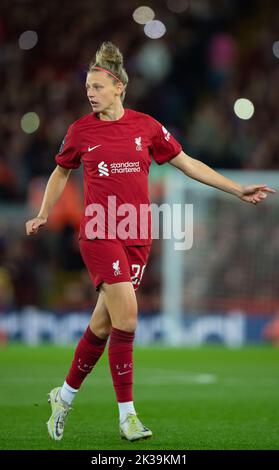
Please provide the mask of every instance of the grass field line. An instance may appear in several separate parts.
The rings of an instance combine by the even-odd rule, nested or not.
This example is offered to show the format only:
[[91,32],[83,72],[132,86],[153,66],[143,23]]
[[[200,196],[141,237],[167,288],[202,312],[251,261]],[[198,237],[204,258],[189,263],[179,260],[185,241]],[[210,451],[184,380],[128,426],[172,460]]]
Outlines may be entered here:
[[[190,373],[159,369],[145,371],[142,369],[139,374],[135,374],[134,382],[139,385],[151,385],[158,386],[166,384],[179,385],[190,384],[208,385],[217,383],[224,386],[243,386],[248,385],[252,387],[257,386],[279,386],[279,378],[274,376],[275,377],[252,376],[248,377],[242,376],[226,376],[221,377],[216,374],[206,373]],[[40,376],[41,377],[33,376],[18,376],[2,377],[2,386],[13,384],[19,384],[23,386],[33,384],[51,384],[62,384],[63,380],[63,377],[59,376],[48,377]],[[112,383],[109,371],[107,376],[96,376],[92,374],[88,382],[89,386],[95,386],[100,387]]]
[[[136,377],[135,380],[138,385],[157,385],[173,383],[174,384],[189,384],[194,383],[204,385],[217,383],[217,376],[213,374],[203,373],[194,374],[185,372],[181,373],[167,370],[155,369],[151,371],[149,370],[145,372],[145,377]],[[34,377],[26,376],[22,377],[16,376],[5,378],[3,382],[15,384],[19,383],[22,384],[49,383],[50,381],[49,377]],[[93,377],[93,374],[90,383],[95,386],[102,386],[106,384],[111,384],[111,378],[109,374],[108,377]],[[53,383],[62,383],[62,377],[52,377]]]

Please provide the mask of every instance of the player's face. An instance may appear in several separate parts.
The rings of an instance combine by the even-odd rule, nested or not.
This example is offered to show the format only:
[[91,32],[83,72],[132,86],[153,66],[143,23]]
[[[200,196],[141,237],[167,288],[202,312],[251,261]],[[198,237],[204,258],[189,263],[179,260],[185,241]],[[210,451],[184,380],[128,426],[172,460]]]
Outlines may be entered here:
[[107,109],[112,108],[114,105],[116,100],[120,97],[122,84],[118,83],[114,84],[114,80],[108,76],[105,72],[99,71],[97,72],[90,72],[87,74],[86,85],[87,96],[94,112],[103,112]]

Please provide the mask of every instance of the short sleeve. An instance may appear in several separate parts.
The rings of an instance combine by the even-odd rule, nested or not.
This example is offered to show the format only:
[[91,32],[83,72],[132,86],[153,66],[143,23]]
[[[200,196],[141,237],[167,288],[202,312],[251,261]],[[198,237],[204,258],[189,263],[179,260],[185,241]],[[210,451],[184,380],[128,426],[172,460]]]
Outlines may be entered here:
[[182,146],[170,133],[161,123],[152,118],[151,119],[150,123],[151,129],[151,152],[154,159],[156,163],[160,165],[167,162],[178,155],[182,150]]
[[60,147],[59,152],[55,157],[55,162],[60,166],[69,169],[75,169],[79,167],[81,163],[80,153],[78,150],[76,143],[76,138],[73,125],[71,125],[68,129],[67,133],[62,142]]

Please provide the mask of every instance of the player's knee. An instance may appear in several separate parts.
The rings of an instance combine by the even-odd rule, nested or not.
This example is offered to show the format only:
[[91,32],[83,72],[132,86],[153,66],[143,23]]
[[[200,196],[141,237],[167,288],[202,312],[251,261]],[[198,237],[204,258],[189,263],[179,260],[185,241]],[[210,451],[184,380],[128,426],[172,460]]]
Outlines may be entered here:
[[99,325],[95,324],[92,322],[90,322],[90,327],[94,334],[101,339],[107,339],[111,332],[111,325]]
[[116,319],[113,323],[113,327],[114,327],[120,330],[128,332],[135,332],[137,325],[137,318],[136,316],[132,316],[124,317]]
[[137,325],[137,319],[138,315],[137,306],[135,303],[131,308],[127,311],[125,316],[123,316],[123,330],[126,331],[131,332],[135,332]]
[[111,327],[104,329],[99,329],[97,333],[96,332],[96,336],[97,336],[102,339],[107,339],[109,336],[111,332]]
[[135,332],[137,325],[137,320],[136,318],[134,319],[128,319],[122,329],[125,331],[130,332]]

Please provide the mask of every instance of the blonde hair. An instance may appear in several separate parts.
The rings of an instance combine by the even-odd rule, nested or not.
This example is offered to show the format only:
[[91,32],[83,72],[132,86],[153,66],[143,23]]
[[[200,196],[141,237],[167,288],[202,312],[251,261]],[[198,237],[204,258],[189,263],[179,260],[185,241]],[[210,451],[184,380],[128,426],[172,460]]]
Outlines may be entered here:
[[[96,53],[95,60],[90,61],[88,72],[94,71],[94,67],[100,67],[106,70],[115,76],[118,80],[122,82],[124,86],[124,90],[121,95],[121,100],[123,103],[125,96],[126,92],[126,88],[129,80],[127,73],[123,65],[123,56],[118,47],[111,42],[107,41],[102,43]],[[117,80],[112,77],[112,78],[116,84]]]

